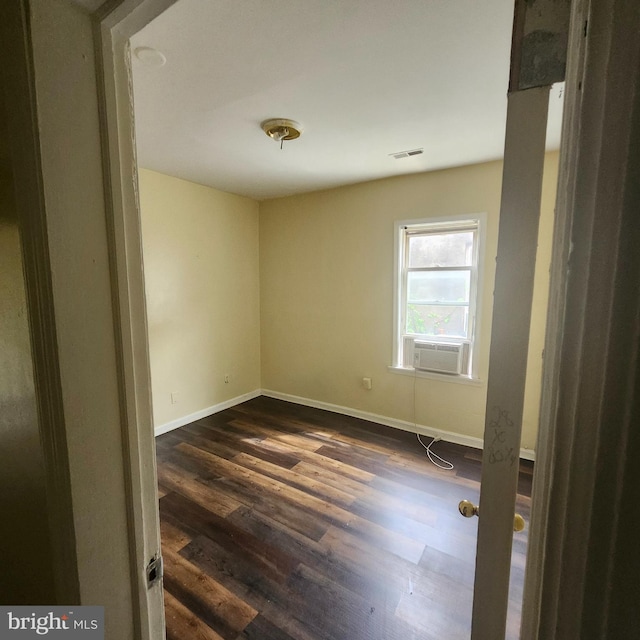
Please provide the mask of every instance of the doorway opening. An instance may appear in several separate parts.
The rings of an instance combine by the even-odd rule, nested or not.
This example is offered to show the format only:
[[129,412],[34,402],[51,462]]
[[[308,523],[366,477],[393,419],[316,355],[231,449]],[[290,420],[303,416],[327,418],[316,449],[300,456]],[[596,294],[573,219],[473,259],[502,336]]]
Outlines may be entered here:
[[[185,398],[184,392],[180,389],[174,389],[171,387],[164,389],[161,393],[155,394],[154,392],[154,399],[160,399],[165,402],[169,402],[173,405],[180,405]],[[265,367],[265,362],[268,362],[268,358],[273,356],[268,347],[263,346],[265,345],[259,345],[257,349],[249,349],[254,359],[256,358],[256,350],[260,353],[259,359],[262,361],[261,365],[263,371]],[[261,220],[262,218],[262,209],[265,208],[268,213],[267,216],[274,218],[280,213],[274,210],[271,203],[267,202],[265,205],[259,204]],[[226,371],[223,369],[224,372],[221,378],[222,380],[221,384],[228,385],[233,383],[234,379],[237,380],[237,378],[232,371]],[[252,395],[258,391],[262,392],[263,378],[260,378],[259,386],[252,390],[245,391],[244,393]],[[171,278],[161,278],[167,286],[169,294],[171,293],[169,286],[171,283]],[[279,367],[272,365],[272,372],[277,370],[287,372],[285,367]],[[282,257],[282,253],[280,253],[280,247],[276,244],[274,248],[276,255]],[[169,257],[165,261],[165,267],[170,263],[171,251],[168,251],[165,255]],[[183,334],[182,340],[186,342],[194,336]],[[214,407],[227,401],[222,399],[222,403],[216,403],[208,405],[206,409]],[[141,184],[144,184],[145,177],[144,176],[144,172],[142,172],[141,179]],[[142,202],[143,214],[143,232],[144,230],[144,202]],[[261,304],[264,298],[264,297],[261,291],[259,297]],[[174,422],[183,420],[184,416],[178,418],[174,418]],[[153,371],[153,347],[151,350],[152,368]],[[278,316],[276,316],[273,322],[276,326],[278,322]],[[262,273],[259,274],[260,285],[262,285]],[[291,334],[290,332],[282,339],[289,339]],[[171,423],[173,421],[168,421],[159,426],[164,426]],[[262,267],[262,261],[263,257],[261,253],[260,258],[261,262],[259,267]],[[195,258],[201,258],[195,251],[194,254]],[[153,321],[149,312],[150,326]],[[263,234],[263,230],[261,227],[259,233]],[[192,415],[197,412],[192,412],[186,415]],[[365,379],[373,377],[365,375]],[[142,192],[142,199],[146,196]],[[394,382],[391,386],[398,386]],[[274,257],[273,262],[278,262]],[[315,341],[308,344],[314,344],[317,342]],[[171,358],[167,358],[167,361],[170,362]],[[399,377],[398,380],[398,385],[399,381],[403,379]],[[154,173],[160,173],[157,169]],[[272,380],[278,380],[274,376]],[[272,232],[275,237],[276,233],[272,231]],[[262,234],[260,237],[260,242],[262,239]],[[377,376],[373,379],[378,380]],[[140,125],[140,119],[137,124]],[[194,367],[197,365],[194,361]],[[204,281],[207,277],[205,274]],[[135,78],[135,71],[134,73],[134,80]],[[143,240],[144,238],[144,232],[143,234]],[[322,341],[319,341],[322,345]],[[151,377],[153,378],[153,372]],[[220,381],[216,381],[217,384]],[[198,410],[204,410],[203,408]],[[239,394],[239,396],[244,394]]]

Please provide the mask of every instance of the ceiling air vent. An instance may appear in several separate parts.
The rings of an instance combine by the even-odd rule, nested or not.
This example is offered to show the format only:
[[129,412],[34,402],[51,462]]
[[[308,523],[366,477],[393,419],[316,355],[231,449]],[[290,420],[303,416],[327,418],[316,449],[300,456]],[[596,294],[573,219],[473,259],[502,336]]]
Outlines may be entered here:
[[423,148],[418,148],[420,149],[415,149],[411,150],[398,152],[390,154],[389,155],[397,160],[400,159],[409,157],[419,155],[423,153]]

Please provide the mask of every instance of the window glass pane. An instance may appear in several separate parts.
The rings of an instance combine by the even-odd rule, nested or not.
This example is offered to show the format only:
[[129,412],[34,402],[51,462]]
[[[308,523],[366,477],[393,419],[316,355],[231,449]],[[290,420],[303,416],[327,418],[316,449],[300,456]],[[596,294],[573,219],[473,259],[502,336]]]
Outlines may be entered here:
[[413,334],[421,334],[427,336],[452,337],[459,338],[468,338],[468,307],[418,304],[407,304],[407,310],[406,333]]
[[409,237],[409,257],[408,266],[413,267],[436,267],[459,266],[471,266],[473,257],[473,231],[453,232],[421,235]]
[[408,272],[407,303],[438,303],[442,304],[451,303],[468,304],[470,292],[470,271],[444,271]]

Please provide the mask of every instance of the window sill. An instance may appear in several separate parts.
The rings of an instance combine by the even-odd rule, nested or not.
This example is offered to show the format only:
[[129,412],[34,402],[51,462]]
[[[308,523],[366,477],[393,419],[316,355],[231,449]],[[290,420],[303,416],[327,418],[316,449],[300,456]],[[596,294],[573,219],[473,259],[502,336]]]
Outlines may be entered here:
[[472,386],[483,386],[484,382],[477,378],[472,378],[467,376],[447,374],[425,371],[418,371],[411,367],[389,366],[386,368],[392,373],[418,378],[430,379],[457,384],[460,384]]

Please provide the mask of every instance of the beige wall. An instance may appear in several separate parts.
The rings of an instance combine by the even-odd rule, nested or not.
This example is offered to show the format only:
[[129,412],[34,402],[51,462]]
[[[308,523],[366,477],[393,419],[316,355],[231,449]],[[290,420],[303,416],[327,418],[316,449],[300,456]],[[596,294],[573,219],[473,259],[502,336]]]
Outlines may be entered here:
[[[260,205],[260,243],[262,388],[351,408],[477,438],[483,436],[490,329],[500,195],[502,162],[491,163],[394,178],[264,202]],[[416,379],[414,404],[414,379],[387,370],[392,361],[393,274],[394,220],[473,213],[488,213],[487,239],[484,260],[485,285],[482,291],[479,362],[480,386],[430,379]],[[540,259],[537,266],[535,304],[522,444],[525,448],[535,448],[546,293],[557,164],[556,154],[548,157],[544,188]],[[373,378],[373,389],[365,390],[360,381],[364,376]]]
[[[154,416],[154,422],[157,427],[260,388],[260,344],[258,203],[250,199],[222,192],[186,181],[143,169],[140,173],[140,192]],[[172,405],[171,394],[177,392],[177,402]],[[230,374],[230,383],[224,383],[224,374]]]
[[[483,431],[502,166],[500,161],[454,169],[400,177],[260,203],[144,169],[139,173],[155,426],[160,427],[260,388],[351,408],[474,438],[482,438]],[[422,378],[415,380],[387,370],[392,361],[393,223],[398,219],[487,212],[487,239],[483,265],[485,277],[481,302],[479,366],[480,385]],[[535,449],[558,154],[552,153],[546,160],[524,415],[522,447]],[[373,390],[365,390],[360,382],[364,376],[373,378]],[[177,393],[177,402],[172,404],[171,393]],[[232,382],[223,383],[227,372]]]

